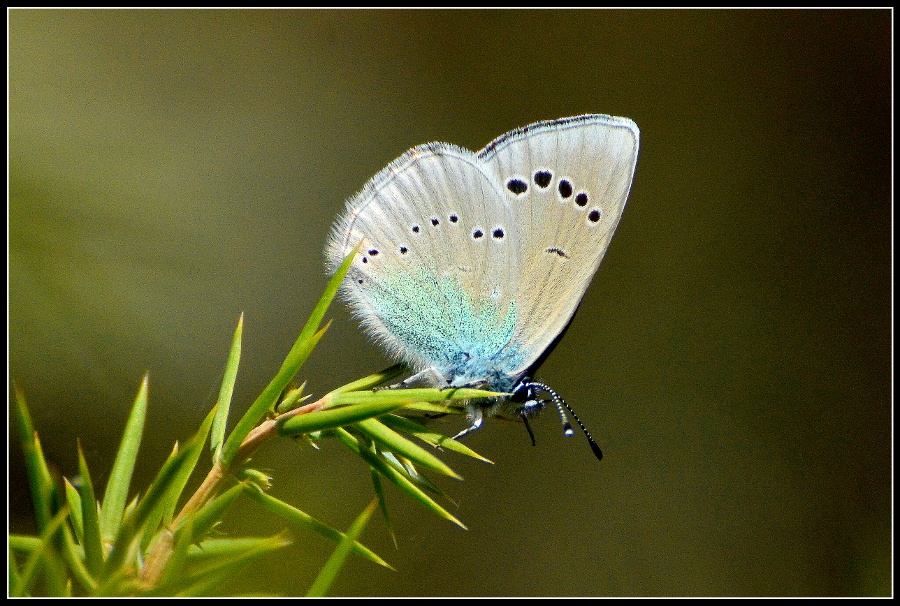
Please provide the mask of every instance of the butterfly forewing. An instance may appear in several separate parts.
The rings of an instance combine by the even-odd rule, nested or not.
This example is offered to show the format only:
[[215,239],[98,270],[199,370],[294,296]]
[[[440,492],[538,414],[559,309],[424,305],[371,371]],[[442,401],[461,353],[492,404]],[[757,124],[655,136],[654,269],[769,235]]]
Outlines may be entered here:
[[604,255],[623,210],[631,185],[638,152],[639,132],[632,120],[601,115],[589,115],[531,125],[498,138],[479,153],[493,179],[502,187],[507,205],[512,210],[522,241],[518,243],[521,264],[517,267],[519,316],[514,340],[529,353],[522,366],[510,371],[514,375],[522,373],[538,358],[570,320]]

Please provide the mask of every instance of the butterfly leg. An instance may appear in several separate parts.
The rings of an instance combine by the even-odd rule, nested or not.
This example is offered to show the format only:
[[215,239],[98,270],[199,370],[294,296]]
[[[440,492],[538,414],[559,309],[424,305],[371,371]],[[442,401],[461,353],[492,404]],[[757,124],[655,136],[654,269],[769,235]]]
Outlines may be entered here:
[[470,426],[456,434],[452,439],[457,440],[466,435],[478,429],[482,426],[484,418],[483,412],[481,408],[476,406],[472,410],[470,414]]

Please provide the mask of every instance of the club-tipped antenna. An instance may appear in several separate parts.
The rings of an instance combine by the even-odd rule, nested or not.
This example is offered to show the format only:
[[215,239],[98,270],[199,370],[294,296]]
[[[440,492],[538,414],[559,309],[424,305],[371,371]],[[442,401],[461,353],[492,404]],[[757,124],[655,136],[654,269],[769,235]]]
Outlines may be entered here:
[[[566,410],[570,413],[585,435],[593,452],[598,460],[602,460],[603,455],[601,449],[588,430],[571,407],[562,398],[556,391],[549,386],[543,383],[535,381],[529,381],[517,387],[517,391],[521,389],[531,390],[532,389],[538,389],[547,393],[557,408],[563,425],[564,435],[571,436],[574,432],[569,422],[566,414]],[[534,437],[530,427],[526,425],[534,444]],[[531,398],[531,392],[527,393]]]

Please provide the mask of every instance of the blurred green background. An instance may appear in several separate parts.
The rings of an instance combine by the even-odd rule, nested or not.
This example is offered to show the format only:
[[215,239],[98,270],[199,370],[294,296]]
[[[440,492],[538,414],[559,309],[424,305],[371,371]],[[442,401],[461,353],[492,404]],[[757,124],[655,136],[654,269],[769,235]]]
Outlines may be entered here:
[[[441,520],[387,488],[399,545],[395,551],[383,520],[374,518],[363,540],[398,568],[396,574],[355,558],[339,577],[334,594],[403,596],[882,595],[891,594],[891,39],[891,11],[10,11],[9,16],[9,372],[24,389],[48,455],[64,475],[76,474],[75,439],[79,436],[102,486],[143,373],[150,372],[150,413],[135,486],[143,486],[173,445],[191,435],[214,401],[235,322],[246,312],[243,354],[234,406],[243,411],[276,371],[326,283],[321,252],[333,218],[367,179],[409,147],[438,139],[477,150],[497,135],[532,121],[595,112],[631,117],[643,131],[635,185],[616,236],[569,332],[539,373],[571,403],[605,449],[599,465],[582,438],[564,439],[554,412],[537,419],[534,449],[520,424],[493,421],[467,441],[495,466],[447,455],[465,482],[443,482],[469,532]],[[273,493],[344,529],[372,497],[367,468],[336,444],[325,442],[319,452],[286,441],[260,450],[254,462],[276,477]],[[389,364],[340,305],[333,307],[334,324],[301,375],[317,395]],[[303,593],[334,546],[316,536],[295,533],[297,545],[256,565],[222,592]],[[10,445],[9,526],[16,533],[33,528],[20,453]],[[275,534],[284,525],[248,503],[227,517],[225,532]],[[449,434],[462,426],[456,418],[439,426]]]

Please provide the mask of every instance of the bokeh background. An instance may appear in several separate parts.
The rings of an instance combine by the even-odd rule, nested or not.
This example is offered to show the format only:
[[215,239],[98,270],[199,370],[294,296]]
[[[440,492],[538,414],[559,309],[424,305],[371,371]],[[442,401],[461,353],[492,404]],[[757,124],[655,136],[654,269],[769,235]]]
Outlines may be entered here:
[[[333,594],[414,596],[885,595],[892,593],[891,88],[892,13],[886,10],[810,11],[13,11],[9,14],[9,373],[24,389],[48,455],[64,475],[75,475],[75,438],[80,437],[102,485],[142,375],[150,374],[150,413],[135,487],[146,484],[176,441],[191,435],[214,401],[238,314],[246,313],[243,354],[234,406],[243,411],[274,374],[326,283],[321,252],[334,216],[369,177],[412,145],[438,140],[476,149],[508,130],[533,121],[594,112],[629,116],[643,131],[633,192],[613,242],[571,328],[540,374],[572,404],[605,449],[599,465],[581,437],[564,439],[552,411],[535,421],[536,448],[520,424],[493,421],[468,441],[495,465],[449,457],[466,481],[444,483],[468,532],[437,518],[388,487],[397,549],[381,519],[373,519],[363,540],[397,567],[395,573],[355,558],[338,578]],[[273,493],[344,529],[372,498],[367,468],[335,443],[317,451],[285,441],[260,450],[254,462],[275,476]],[[389,365],[341,306],[333,307],[334,324],[301,375],[318,394]],[[295,533],[296,545],[255,565],[222,592],[304,593],[334,546],[316,536]],[[9,446],[9,527],[17,533],[33,528],[20,452]],[[284,524],[246,503],[227,517],[224,532],[275,534]]]

